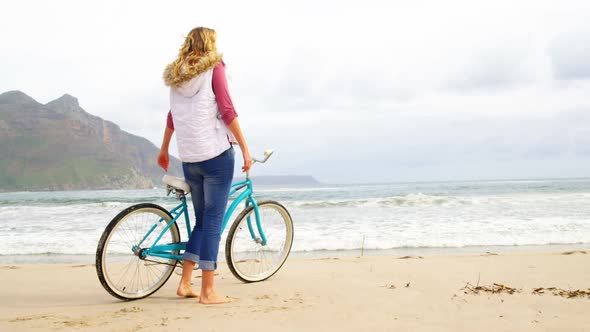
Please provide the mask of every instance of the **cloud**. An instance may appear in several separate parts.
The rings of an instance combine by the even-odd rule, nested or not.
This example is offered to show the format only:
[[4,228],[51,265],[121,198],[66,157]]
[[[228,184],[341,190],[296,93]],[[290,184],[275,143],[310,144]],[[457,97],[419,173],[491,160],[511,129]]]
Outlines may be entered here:
[[452,72],[444,83],[445,88],[461,92],[489,90],[494,91],[513,88],[523,84],[533,83],[534,79],[531,73],[526,71],[524,64],[527,55],[518,52],[503,50],[476,51],[470,50],[466,52],[473,52],[469,58],[457,57],[459,61],[463,59],[464,63],[454,66],[457,68]]
[[551,57],[553,70],[555,78],[563,80],[569,80],[590,79],[590,26],[582,28],[577,28],[557,35],[551,42],[549,50]]
[[573,147],[573,151],[577,156],[590,157],[590,128],[585,130],[581,130],[574,133],[573,136],[572,143]]
[[[559,5],[534,1],[512,2],[500,0],[486,3],[468,1],[424,2],[343,1],[338,3],[303,0],[293,4],[267,1],[227,2],[228,11],[217,11],[218,6],[186,1],[172,7],[166,4],[107,1],[92,5],[75,1],[38,2],[33,13],[29,9],[33,2],[21,1],[4,6],[5,20],[0,21],[0,28],[10,32],[0,46],[0,91],[21,89],[43,103],[67,93],[77,96],[83,108],[159,145],[168,106],[168,91],[161,81],[162,68],[175,56],[185,34],[196,24],[215,27],[233,79],[232,93],[252,154],[270,147],[278,151],[271,164],[256,170],[256,174],[312,174],[330,182],[430,179],[561,174],[565,176],[582,174],[588,158],[590,111],[587,92],[590,88],[589,35],[586,27],[588,1],[570,1]],[[142,15],[134,15],[137,7],[142,7]]]
[[[356,181],[363,182],[385,179],[389,181],[447,179],[492,178],[494,173],[503,177],[533,177],[558,176],[562,170],[573,176],[590,175],[588,168],[585,172],[581,165],[590,165],[585,143],[589,140],[588,131],[578,131],[572,137],[572,118],[576,118],[577,110],[548,114],[494,115],[473,114],[466,116],[463,112],[427,113],[383,113],[375,117],[358,117],[353,127],[335,123],[318,131],[306,131],[306,140],[314,141],[319,151],[309,150],[313,158],[302,155],[302,159],[319,166],[314,173],[324,180],[337,182],[352,172]],[[589,129],[590,121],[577,118],[581,121],[576,126]],[[510,164],[514,165],[514,174],[510,175]],[[326,117],[320,121],[326,123]],[[571,168],[577,164],[579,168]]]

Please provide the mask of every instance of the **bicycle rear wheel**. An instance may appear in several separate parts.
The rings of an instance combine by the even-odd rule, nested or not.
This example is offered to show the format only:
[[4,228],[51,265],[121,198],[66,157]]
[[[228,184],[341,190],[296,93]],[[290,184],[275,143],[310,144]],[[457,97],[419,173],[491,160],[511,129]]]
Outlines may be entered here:
[[[239,214],[229,231],[226,243],[226,258],[230,271],[239,279],[245,282],[256,282],[266,280],[277,272],[285,262],[290,252],[293,240],[293,224],[291,216],[285,207],[274,201],[263,201],[258,203],[261,227],[267,239],[267,244],[263,245],[256,223],[256,218],[254,209],[251,205]],[[250,218],[250,226],[247,219]]]
[[[162,287],[172,274],[177,261],[175,260],[149,256],[143,259],[140,250],[151,247],[164,228],[171,222],[172,217],[168,211],[158,205],[147,203],[132,206],[119,213],[107,226],[99,241],[96,254],[96,266],[98,278],[105,289],[113,296],[123,300],[134,300],[143,298],[152,294]],[[178,227],[175,222],[163,235],[157,244],[168,244],[180,242],[180,235]],[[172,254],[178,254],[177,250]],[[148,232],[153,228],[148,236]]]

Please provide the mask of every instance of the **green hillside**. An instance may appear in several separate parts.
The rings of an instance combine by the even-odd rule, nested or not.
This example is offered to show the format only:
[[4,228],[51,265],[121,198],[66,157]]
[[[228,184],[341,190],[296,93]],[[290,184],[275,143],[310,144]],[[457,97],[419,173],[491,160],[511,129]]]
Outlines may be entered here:
[[[20,91],[10,91],[0,95],[0,191],[42,190],[97,189],[133,188],[147,188],[159,184],[164,172],[155,164],[159,149],[149,141],[121,130],[117,125],[85,112],[79,105],[77,99],[69,95],[65,95],[47,104],[41,104]],[[180,174],[180,162],[174,158],[171,162],[171,172],[176,175]]]

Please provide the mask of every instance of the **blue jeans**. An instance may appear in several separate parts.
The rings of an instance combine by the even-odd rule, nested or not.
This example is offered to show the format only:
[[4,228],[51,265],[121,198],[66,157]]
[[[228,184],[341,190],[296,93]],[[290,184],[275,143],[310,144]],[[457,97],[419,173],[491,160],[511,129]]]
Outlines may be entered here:
[[218,156],[208,160],[200,162],[182,164],[185,180],[191,188],[191,195],[195,213],[196,221],[185,251],[183,259],[199,263],[200,270],[215,270],[217,266],[217,259],[221,237],[221,228],[225,213],[234,171],[234,149],[231,147]]

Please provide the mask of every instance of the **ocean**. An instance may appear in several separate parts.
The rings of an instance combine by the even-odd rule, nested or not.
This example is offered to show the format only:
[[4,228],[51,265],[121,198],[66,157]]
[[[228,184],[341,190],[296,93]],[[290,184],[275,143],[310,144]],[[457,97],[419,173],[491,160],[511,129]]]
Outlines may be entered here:
[[[293,216],[295,233],[292,256],[315,256],[405,254],[515,250],[531,248],[590,248],[590,179],[546,179],[542,180],[525,180],[399,183],[355,185],[324,185],[301,187],[254,186],[257,200],[270,199],[283,203]],[[0,193],[0,263],[61,263],[93,262],[98,240],[109,221],[122,210],[131,205],[143,202],[151,202],[170,209],[179,202],[173,197],[166,197],[164,189],[128,190]],[[186,241],[186,234],[181,226],[181,238]]]

